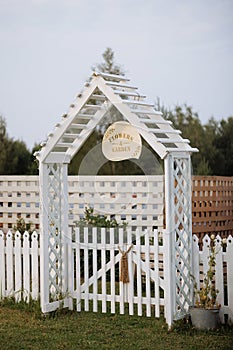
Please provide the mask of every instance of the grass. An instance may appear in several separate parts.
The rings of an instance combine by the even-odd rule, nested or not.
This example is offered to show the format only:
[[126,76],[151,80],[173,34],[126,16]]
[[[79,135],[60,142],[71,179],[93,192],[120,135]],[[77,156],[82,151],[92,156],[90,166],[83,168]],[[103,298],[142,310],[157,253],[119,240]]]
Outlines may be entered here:
[[203,332],[194,330],[191,325],[182,321],[177,322],[171,331],[168,331],[166,323],[163,319],[159,319],[134,316],[105,314],[88,312],[83,312],[79,313],[65,310],[60,310],[49,315],[45,316],[41,314],[38,303],[32,302],[28,304],[23,303],[15,304],[13,300],[0,301],[0,347],[4,350],[35,349],[39,350],[84,349],[118,349],[122,350],[127,349],[155,350],[190,349],[204,349],[233,350],[233,327],[225,326],[216,331]]

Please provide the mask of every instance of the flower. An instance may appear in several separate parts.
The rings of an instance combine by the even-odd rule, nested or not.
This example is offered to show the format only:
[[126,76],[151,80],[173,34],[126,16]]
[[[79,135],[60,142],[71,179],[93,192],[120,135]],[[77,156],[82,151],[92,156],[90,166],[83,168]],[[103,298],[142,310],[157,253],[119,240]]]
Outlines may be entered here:
[[227,242],[227,240],[228,239],[224,238],[222,240],[222,246],[226,246]]

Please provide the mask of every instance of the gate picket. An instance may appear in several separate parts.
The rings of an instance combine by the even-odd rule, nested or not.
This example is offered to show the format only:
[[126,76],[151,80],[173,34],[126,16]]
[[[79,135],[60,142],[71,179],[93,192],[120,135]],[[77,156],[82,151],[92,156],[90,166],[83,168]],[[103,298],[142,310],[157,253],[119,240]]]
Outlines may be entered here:
[[137,230],[136,233],[136,259],[135,264],[136,262],[137,276],[137,297],[138,315],[141,316],[142,316],[142,289],[141,264],[141,236],[139,230]]
[[107,294],[106,287],[106,232],[104,228],[101,228],[101,243],[103,247],[103,248],[101,251],[101,267],[103,271],[101,287],[102,297],[102,313],[106,313],[107,312],[106,295]]
[[[164,289],[164,283],[159,274],[159,255],[161,259],[162,247],[158,247],[158,234],[156,230],[152,233],[146,232],[142,233],[137,230],[133,233],[130,228],[126,231],[122,228],[99,229],[95,228],[92,229],[85,227],[82,232],[77,228],[75,236],[77,241],[72,244],[76,260],[76,282],[71,283],[76,287],[73,295],[77,300],[77,311],[81,311],[82,307],[81,301],[84,300],[84,310],[89,312],[91,300],[93,302],[92,307],[94,312],[98,312],[98,302],[101,302],[101,308],[103,313],[107,312],[107,306],[109,302],[111,313],[116,313],[116,305],[119,305],[119,314],[124,314],[128,305],[128,311],[129,315],[134,315],[134,305],[137,305],[137,313],[140,317],[143,313],[143,305],[145,305],[145,310],[147,317],[151,316],[152,305],[155,307],[155,316],[159,318],[160,312],[160,306],[165,304],[159,293],[160,288]],[[128,274],[129,282],[122,281],[116,274],[118,271],[117,264],[120,272],[122,253],[127,255],[128,271],[124,270],[124,274]],[[151,294],[151,286],[154,285],[154,295]],[[82,277],[80,277],[80,271],[84,271]]]
[[[134,295],[134,284],[133,265],[132,250],[131,248],[127,254],[128,260],[128,270],[129,276],[128,291],[129,312],[129,315],[133,315],[134,313],[133,299]],[[132,233],[130,229],[128,229],[127,232],[127,241],[130,246],[132,246]]]
[[[110,249],[110,261],[112,261],[112,263],[110,271],[110,275],[111,287],[110,285],[111,291],[111,313],[115,313],[115,293],[116,295],[115,288],[115,251],[114,249]],[[110,230],[110,247],[114,247],[114,230],[112,227]]]
[[21,301],[22,282],[22,267],[21,248],[21,233],[17,231],[15,234],[15,287],[16,293],[15,295],[16,301]]

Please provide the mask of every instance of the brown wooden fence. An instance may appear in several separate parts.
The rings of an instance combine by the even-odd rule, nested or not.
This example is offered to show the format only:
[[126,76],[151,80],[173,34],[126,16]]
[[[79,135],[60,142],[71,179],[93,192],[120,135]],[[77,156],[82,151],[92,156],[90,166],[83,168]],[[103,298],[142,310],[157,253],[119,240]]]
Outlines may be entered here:
[[192,220],[193,234],[196,234],[201,240],[207,234],[212,234],[219,235],[223,238],[233,235],[233,177],[207,176],[193,176],[192,180]]

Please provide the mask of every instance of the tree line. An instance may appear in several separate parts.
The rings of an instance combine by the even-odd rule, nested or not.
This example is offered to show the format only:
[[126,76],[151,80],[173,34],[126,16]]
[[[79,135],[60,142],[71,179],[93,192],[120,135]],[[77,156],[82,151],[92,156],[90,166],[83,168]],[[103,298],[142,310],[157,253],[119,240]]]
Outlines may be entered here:
[[[189,138],[191,146],[199,149],[199,152],[192,155],[193,175],[210,175],[233,176],[233,116],[218,121],[211,117],[206,124],[202,124],[198,115],[189,105],[176,105],[173,109],[169,109],[165,106],[161,104],[158,98],[155,103],[155,108],[163,113],[164,118],[171,121],[175,129],[181,130],[183,138]],[[27,147],[25,142],[13,139],[8,136],[6,119],[0,115],[0,175],[38,175],[38,164],[33,153],[40,149],[40,144],[35,144],[31,152]],[[93,133],[73,159],[69,168],[69,174],[74,175],[78,175],[81,162],[87,152],[95,145],[101,142],[104,129],[106,129],[107,121],[102,128],[95,129]],[[140,170],[135,163],[128,161],[122,162],[108,162],[99,173],[108,175],[113,174],[129,175],[140,174]],[[114,57],[114,53],[111,48],[107,48],[103,54],[103,62],[92,68],[104,72],[114,74],[124,74],[123,68],[115,63]]]

